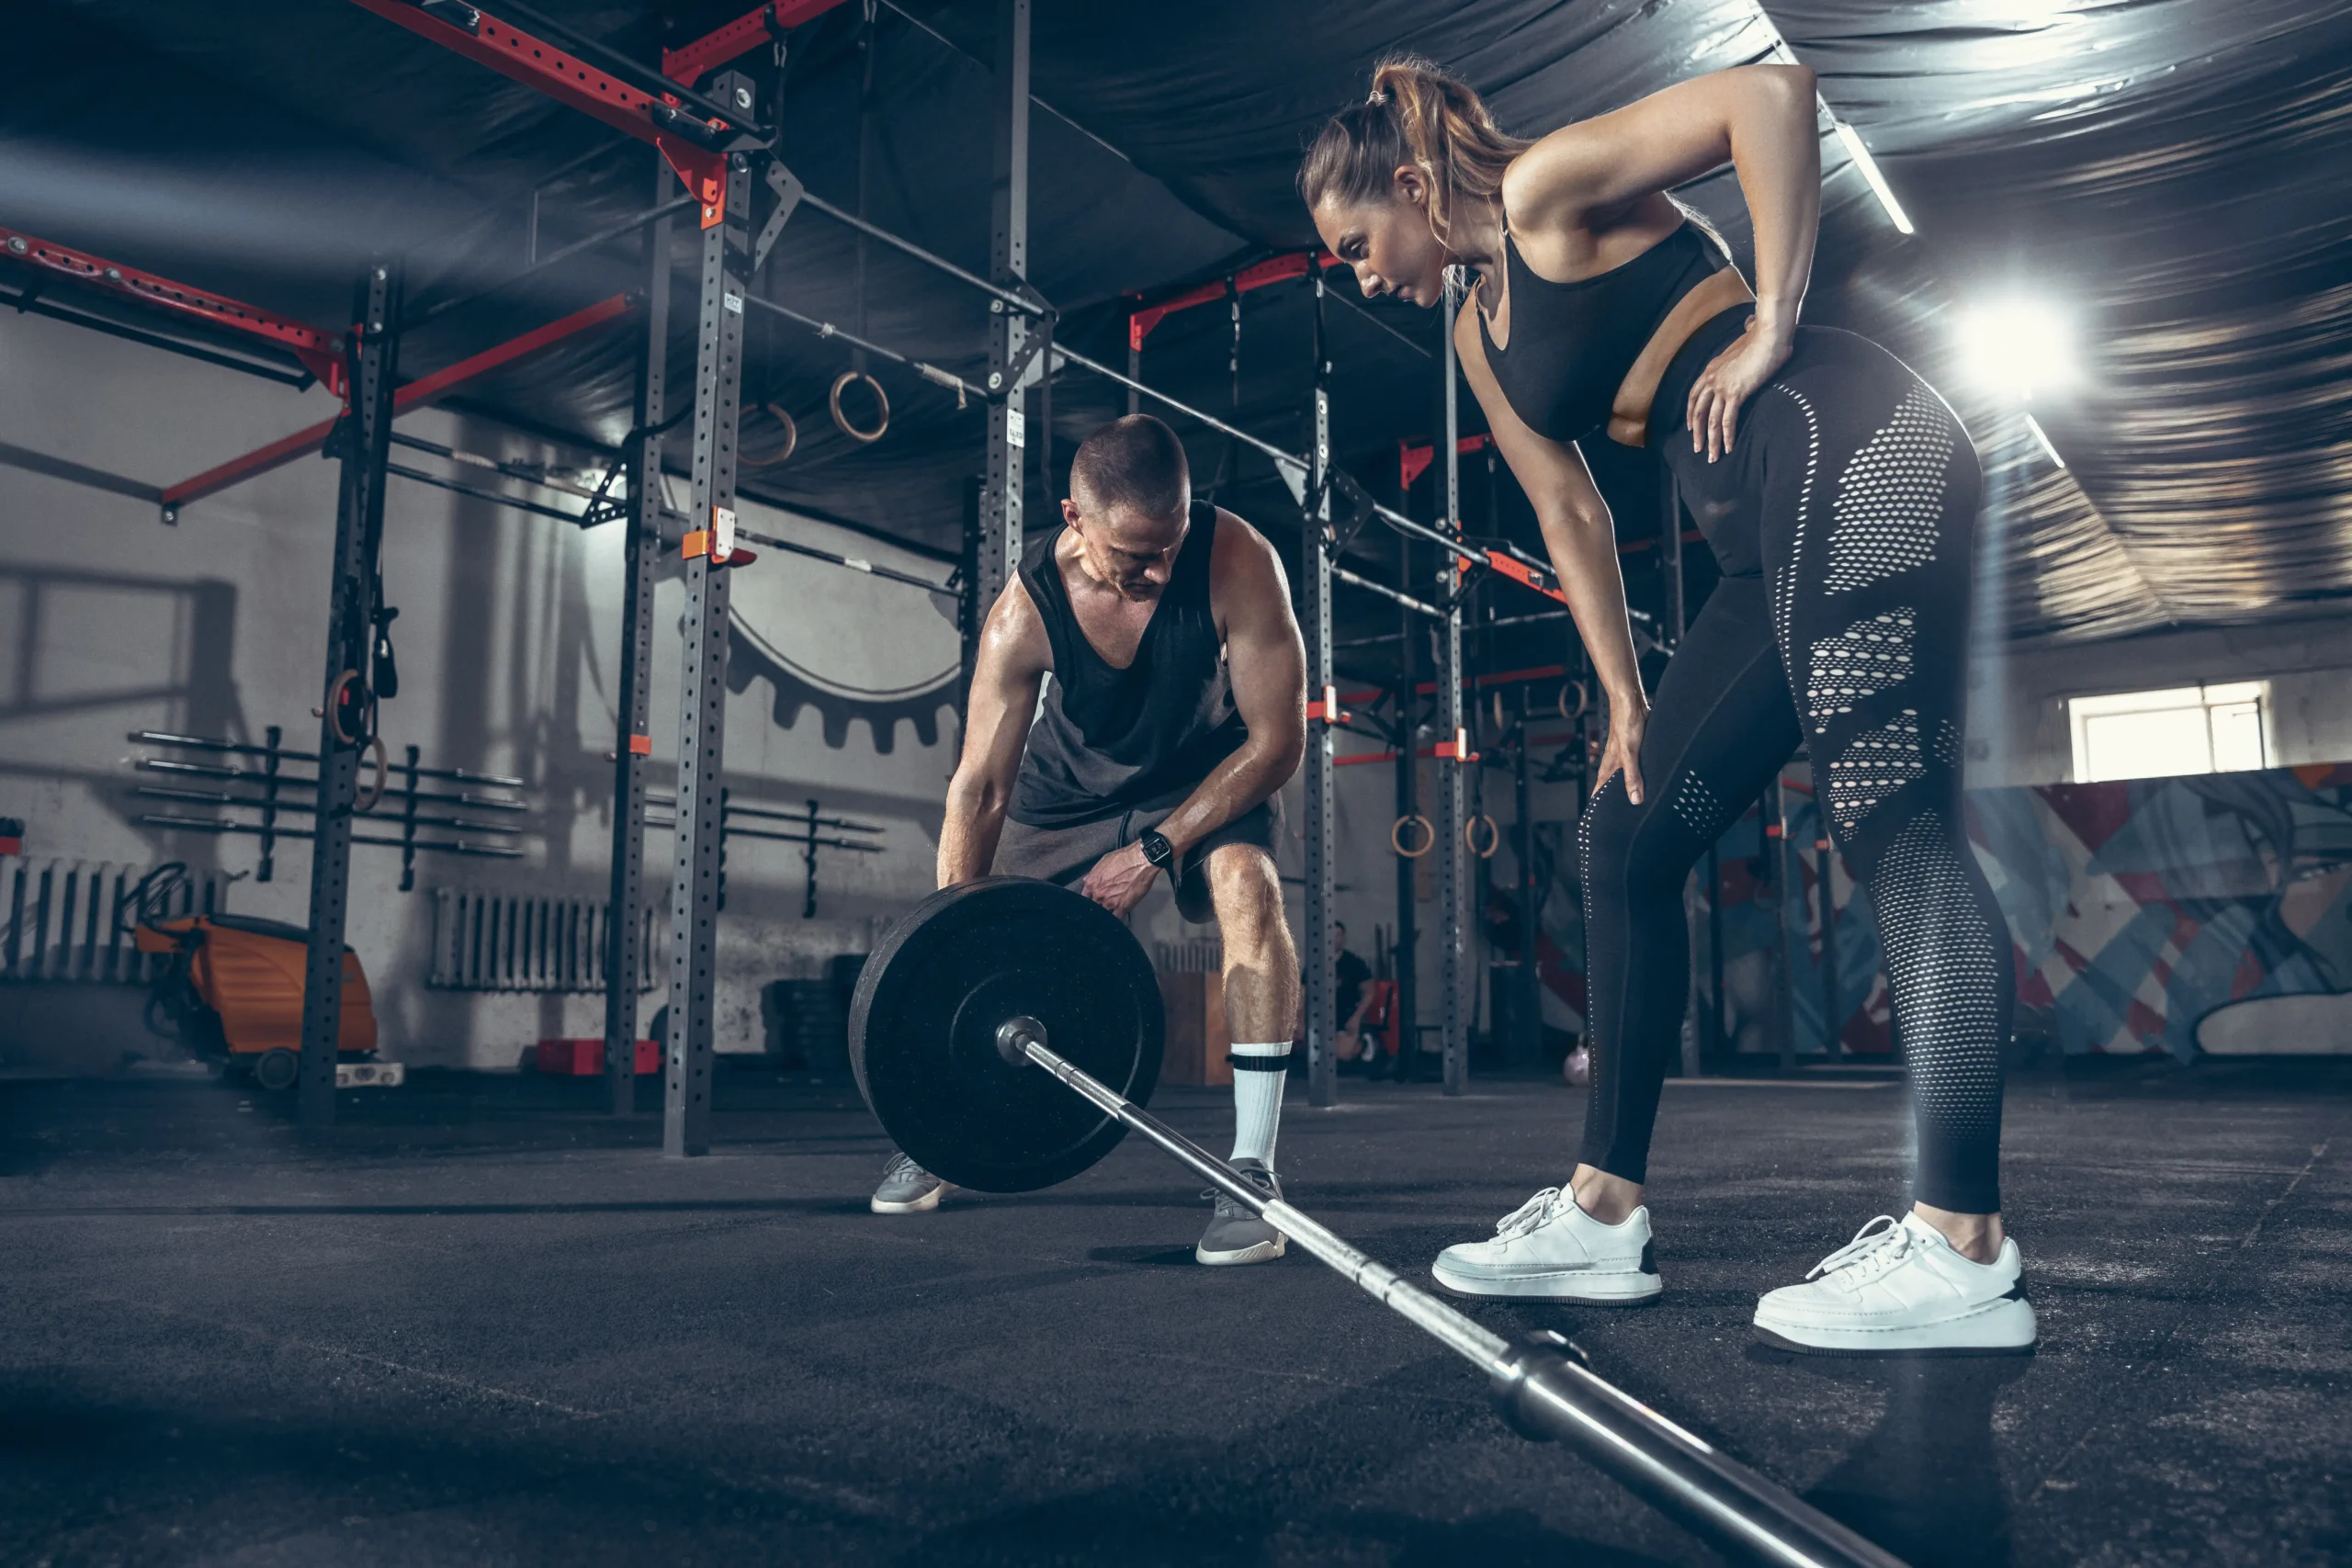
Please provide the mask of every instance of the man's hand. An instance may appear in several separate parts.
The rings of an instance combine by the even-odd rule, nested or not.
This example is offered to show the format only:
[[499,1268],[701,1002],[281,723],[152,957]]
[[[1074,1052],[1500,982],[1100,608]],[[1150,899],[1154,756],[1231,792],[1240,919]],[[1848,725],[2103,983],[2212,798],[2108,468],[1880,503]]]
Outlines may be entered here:
[[1125,917],[1150,889],[1159,872],[1145,855],[1139,842],[1114,852],[1098,861],[1080,884],[1080,891],[1115,915]]

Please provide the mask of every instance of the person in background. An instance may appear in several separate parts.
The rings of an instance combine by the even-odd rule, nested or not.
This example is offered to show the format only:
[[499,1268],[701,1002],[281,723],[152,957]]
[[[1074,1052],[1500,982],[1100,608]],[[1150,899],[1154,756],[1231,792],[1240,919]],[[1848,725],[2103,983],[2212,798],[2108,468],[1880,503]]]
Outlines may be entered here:
[[1334,1040],[1334,1055],[1339,1062],[1362,1060],[1369,1066],[1378,1049],[1377,1043],[1363,1038],[1363,1023],[1373,998],[1369,985],[1373,977],[1371,967],[1364,959],[1347,949],[1345,923],[1334,921],[1331,930],[1335,971],[1334,998],[1337,1025]]

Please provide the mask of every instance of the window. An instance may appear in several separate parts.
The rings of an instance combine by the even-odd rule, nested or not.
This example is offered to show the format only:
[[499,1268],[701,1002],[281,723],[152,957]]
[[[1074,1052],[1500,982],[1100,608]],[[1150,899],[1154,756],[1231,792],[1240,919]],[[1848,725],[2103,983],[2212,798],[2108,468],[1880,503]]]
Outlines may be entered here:
[[2258,769],[2269,765],[2266,717],[2267,682],[2253,682],[2075,698],[2069,701],[2075,781],[2092,782]]

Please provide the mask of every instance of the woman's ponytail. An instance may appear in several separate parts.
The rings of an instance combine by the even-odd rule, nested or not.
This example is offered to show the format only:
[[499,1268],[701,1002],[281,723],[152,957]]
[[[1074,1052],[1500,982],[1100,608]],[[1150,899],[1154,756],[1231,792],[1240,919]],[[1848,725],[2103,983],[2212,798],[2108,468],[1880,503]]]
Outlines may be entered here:
[[1408,164],[1420,168],[1430,184],[1429,220],[1441,243],[1448,240],[1458,197],[1477,201],[1499,196],[1504,171],[1529,143],[1502,132],[1469,84],[1423,58],[1401,56],[1382,61],[1374,69],[1370,96],[1330,118],[1317,137],[1300,169],[1298,188],[1310,209],[1330,198],[1349,203],[1388,197],[1396,168]]

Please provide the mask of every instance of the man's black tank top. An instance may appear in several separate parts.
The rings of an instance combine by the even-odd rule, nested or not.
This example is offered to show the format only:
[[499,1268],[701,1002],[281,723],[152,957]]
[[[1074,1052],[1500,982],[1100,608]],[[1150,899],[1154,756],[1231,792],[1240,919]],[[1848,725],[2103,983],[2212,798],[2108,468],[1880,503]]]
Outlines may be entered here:
[[1561,442],[1583,438],[1608,422],[1618,389],[1654,333],[1683,296],[1728,263],[1698,227],[1688,220],[1633,260],[1593,276],[1564,283],[1544,279],[1532,271],[1506,232],[1505,261],[1510,315],[1509,349],[1496,346],[1482,310],[1479,325],[1488,365],[1514,412],[1535,433]]
[[1191,508],[1187,536],[1130,666],[1116,669],[1102,659],[1076,621],[1054,552],[1064,529],[1057,527],[1028,542],[1019,573],[1047,630],[1053,675],[1031,729],[1009,812],[1012,819],[1035,828],[1067,828],[1132,811],[1176,806],[1247,739],[1247,729],[1235,706],[1210,599],[1211,568],[1218,517],[1213,504],[1196,501]]

